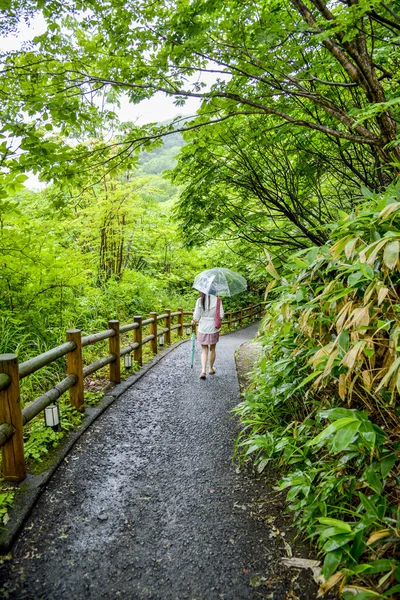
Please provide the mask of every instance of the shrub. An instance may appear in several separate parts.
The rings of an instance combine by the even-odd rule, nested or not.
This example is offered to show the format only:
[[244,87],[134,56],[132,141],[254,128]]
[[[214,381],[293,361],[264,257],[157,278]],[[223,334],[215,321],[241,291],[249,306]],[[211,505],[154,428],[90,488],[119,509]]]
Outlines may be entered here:
[[244,427],[237,443],[237,449],[245,460],[252,458],[259,471],[273,458],[286,470],[279,486],[287,491],[288,508],[294,512],[297,525],[315,539],[324,556],[323,573],[326,580],[322,593],[338,582],[345,597],[358,593],[357,598],[393,598],[400,589],[400,564],[395,553],[400,538],[399,473],[397,461],[399,453],[400,333],[400,185],[396,185],[379,198],[365,190],[368,197],[351,215],[341,214],[338,222],[331,226],[331,240],[326,246],[313,248],[292,257],[285,277],[280,277],[271,262],[266,269],[274,277],[269,286],[276,298],[269,303],[263,330],[264,357],[255,372],[253,382],[237,411]]

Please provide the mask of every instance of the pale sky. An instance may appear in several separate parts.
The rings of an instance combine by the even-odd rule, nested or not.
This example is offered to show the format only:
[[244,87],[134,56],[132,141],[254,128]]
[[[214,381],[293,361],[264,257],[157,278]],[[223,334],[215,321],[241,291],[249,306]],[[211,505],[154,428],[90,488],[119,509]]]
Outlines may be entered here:
[[[138,125],[143,125],[152,122],[160,122],[171,119],[179,115],[194,115],[200,106],[200,99],[192,98],[188,99],[184,107],[176,107],[173,102],[173,99],[162,93],[157,93],[151,99],[145,100],[137,105],[130,104],[127,96],[122,96],[120,100],[121,106],[116,112],[122,121],[130,121],[134,122]],[[36,36],[45,32],[46,28],[46,24],[40,14],[30,22],[29,26],[23,22],[20,24],[18,34],[1,39],[1,46],[3,50],[16,50],[20,48],[23,42],[30,41]],[[32,174],[26,182],[27,187],[35,189],[42,189],[45,185],[39,181],[37,177]]]
[[[137,105],[131,105],[126,97],[121,97],[121,109],[117,110],[122,121],[131,121],[135,122],[139,125],[143,125],[150,122],[161,122],[175,117],[181,114],[190,115],[195,114],[201,103],[200,99],[192,98],[188,99],[184,107],[176,107],[173,102],[173,99],[161,93],[157,93],[153,98],[143,101]],[[18,34],[1,39],[1,47],[5,50],[16,50],[20,48],[23,42],[32,40],[36,36],[46,32],[46,23],[40,14],[30,22],[29,26],[23,22],[20,23]]]

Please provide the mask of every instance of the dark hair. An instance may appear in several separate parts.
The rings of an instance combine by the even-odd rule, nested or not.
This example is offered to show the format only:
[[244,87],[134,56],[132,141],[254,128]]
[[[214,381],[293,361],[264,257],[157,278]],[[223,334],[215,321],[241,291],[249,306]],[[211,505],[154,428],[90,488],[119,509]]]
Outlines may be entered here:
[[208,299],[208,310],[210,307],[210,295],[205,294],[205,293],[202,292],[200,293],[201,303],[203,310],[205,310],[205,302],[206,296]]

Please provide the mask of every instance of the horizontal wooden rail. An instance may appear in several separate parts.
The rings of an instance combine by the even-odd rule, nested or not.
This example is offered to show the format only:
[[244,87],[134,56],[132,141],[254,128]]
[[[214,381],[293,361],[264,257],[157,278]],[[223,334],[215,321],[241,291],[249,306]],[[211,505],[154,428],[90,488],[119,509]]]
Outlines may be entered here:
[[139,327],[138,323],[132,323],[120,327],[120,333],[125,333],[138,328]]
[[47,392],[37,398],[30,404],[22,410],[23,425],[25,425],[41,412],[48,406],[53,403],[65,392],[76,384],[78,378],[74,375],[69,375],[58,384]]
[[130,344],[126,347],[121,349],[120,351],[120,355],[123,356],[130,353],[136,349],[140,347],[140,344],[136,342]]
[[157,321],[160,320],[164,319],[168,317],[168,313],[163,314],[157,315]]
[[22,379],[47,365],[64,356],[76,348],[76,344],[73,342],[67,342],[59,346],[24,362],[19,365],[19,373],[20,379]]
[[81,346],[84,347],[91,345],[103,340],[108,339],[111,337],[115,336],[115,332],[113,329],[109,329],[104,331],[89,335],[81,338]]
[[[184,322],[184,315],[192,316],[194,311],[185,311],[180,308],[174,312],[167,308],[163,314],[151,313],[148,319],[144,319],[140,316],[133,317],[134,321],[121,326],[118,320],[110,320],[106,330],[82,337],[79,329],[68,330],[66,342],[18,365],[18,357],[13,354],[0,355],[0,445],[3,457],[3,475],[6,480],[22,480],[25,476],[25,467],[22,428],[47,407],[58,400],[69,389],[71,405],[79,411],[84,411],[84,378],[110,365],[109,380],[115,383],[120,381],[121,373],[120,358],[132,353],[135,361],[142,365],[142,349],[145,344],[150,343],[150,351],[155,355],[163,343],[159,338],[164,335],[164,345],[171,344],[171,332],[176,330],[178,337],[184,337],[185,329],[191,327],[191,322]],[[22,410],[20,403],[20,380],[65,356],[67,357],[66,366],[67,376],[55,386],[37,398]],[[261,314],[263,303],[233,311],[225,312],[225,320],[221,322],[230,328],[242,324],[244,319],[250,321]],[[83,367],[82,348],[108,339],[109,355]],[[125,335],[131,331],[134,339],[121,349],[121,334]],[[143,337],[143,329],[149,325],[149,334]],[[159,326],[161,320],[163,327]],[[175,317],[177,322],[173,323]]]
[[149,318],[142,321],[142,326],[145,326],[155,322],[155,319],[153,318]]
[[7,441],[11,439],[15,431],[15,429],[12,424],[3,424],[1,425],[0,426],[0,447],[4,445]]
[[83,376],[86,377],[101,369],[110,364],[116,360],[116,355],[112,354],[102,358],[87,366],[83,368]]

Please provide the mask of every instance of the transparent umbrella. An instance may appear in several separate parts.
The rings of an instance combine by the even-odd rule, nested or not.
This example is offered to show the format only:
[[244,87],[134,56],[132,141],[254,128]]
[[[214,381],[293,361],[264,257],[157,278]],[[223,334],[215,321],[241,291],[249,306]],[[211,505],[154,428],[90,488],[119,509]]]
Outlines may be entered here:
[[232,296],[241,293],[247,289],[247,282],[245,278],[238,273],[226,268],[219,268],[213,268],[202,272],[195,277],[193,288],[207,294],[221,296]]

